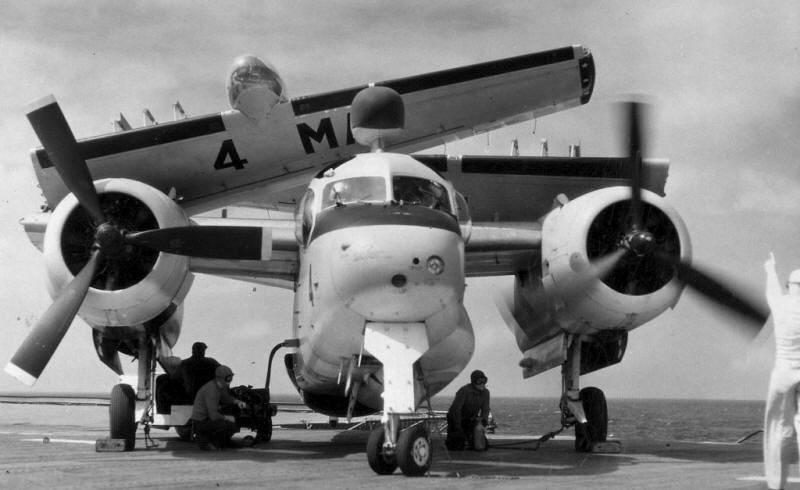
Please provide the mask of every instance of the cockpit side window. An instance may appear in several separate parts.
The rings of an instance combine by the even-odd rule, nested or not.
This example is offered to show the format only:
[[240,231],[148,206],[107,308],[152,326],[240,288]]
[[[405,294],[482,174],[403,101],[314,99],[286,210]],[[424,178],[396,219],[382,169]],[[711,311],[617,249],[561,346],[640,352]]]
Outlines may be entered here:
[[472,227],[471,215],[469,211],[469,206],[465,197],[460,192],[455,192],[455,196],[456,216],[460,226],[464,240],[468,241],[471,235]]
[[315,198],[314,190],[309,189],[308,190],[300,202],[295,211],[295,236],[297,241],[305,246],[307,245],[311,230],[313,226],[314,215],[313,210]]
[[393,200],[399,204],[408,205],[418,205],[427,207],[452,213],[448,192],[444,186],[434,181],[418,177],[404,176],[393,176],[392,182],[393,186]]
[[322,209],[334,206],[340,206],[357,203],[385,203],[387,199],[386,183],[384,178],[379,176],[365,176],[363,177],[355,177],[341,180],[327,184],[323,191],[323,196]]

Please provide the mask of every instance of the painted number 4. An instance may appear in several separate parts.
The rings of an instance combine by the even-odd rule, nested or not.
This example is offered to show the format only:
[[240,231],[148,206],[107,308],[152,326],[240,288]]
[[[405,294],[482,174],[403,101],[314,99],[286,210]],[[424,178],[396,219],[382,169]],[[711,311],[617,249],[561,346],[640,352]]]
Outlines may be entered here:
[[232,140],[224,140],[220,149],[214,165],[215,169],[219,170],[227,168],[233,168],[237,170],[243,169],[244,165],[248,163],[248,160],[240,158]]

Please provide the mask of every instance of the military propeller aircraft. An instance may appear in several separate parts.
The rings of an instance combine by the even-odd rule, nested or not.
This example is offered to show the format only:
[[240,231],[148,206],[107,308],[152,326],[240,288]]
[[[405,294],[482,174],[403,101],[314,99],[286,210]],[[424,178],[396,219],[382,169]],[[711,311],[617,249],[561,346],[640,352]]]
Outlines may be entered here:
[[[692,265],[689,233],[679,215],[664,197],[667,162],[642,159],[644,147],[639,104],[628,105],[628,158],[413,155],[409,152],[589,102],[596,77],[591,53],[582,45],[557,49],[310,96],[290,98],[274,67],[250,55],[237,58],[228,80],[229,111],[76,141],[53,96],[32,102],[27,116],[44,147],[31,151],[35,171],[47,201],[45,212],[22,220],[27,233],[44,254],[52,303],[4,370],[29,385],[40,376],[76,314],[90,325],[99,360],[123,375],[119,352],[139,360],[135,386],[122,383],[111,389],[110,434],[132,448],[137,424],[160,426],[153,416],[155,370],[169,358],[181,332],[182,305],[196,273],[215,274],[294,290],[294,316],[285,364],[290,378],[310,409],[339,418],[382,412],[381,425],[371,433],[366,450],[369,465],[378,474],[424,475],[432,461],[430,437],[423,423],[404,428],[400,421],[448,385],[465,368],[474,350],[474,332],[463,301],[466,277],[514,275],[514,289],[499,305],[524,357],[520,363],[525,377],[562,366],[562,424],[576,426],[576,450],[587,451],[607,438],[607,408],[601,389],[580,387],[579,376],[621,361],[630,331],[675,306],[686,284],[761,324],[766,317],[760,306],[741,299]],[[195,216],[204,211],[243,202],[294,210],[294,220],[238,220]]]

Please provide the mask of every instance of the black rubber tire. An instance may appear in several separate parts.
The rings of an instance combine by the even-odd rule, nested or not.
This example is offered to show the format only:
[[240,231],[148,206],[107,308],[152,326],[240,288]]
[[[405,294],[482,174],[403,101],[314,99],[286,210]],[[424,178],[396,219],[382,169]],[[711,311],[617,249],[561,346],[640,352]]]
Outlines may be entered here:
[[134,449],[137,426],[135,419],[135,394],[133,389],[130,385],[124,384],[117,384],[112,389],[110,397],[109,413],[110,431],[110,438],[115,439],[125,439],[125,450],[129,451]]
[[183,441],[188,442],[192,440],[192,428],[190,424],[185,426],[175,426],[174,428],[179,437]]
[[408,428],[400,433],[397,444],[396,453],[397,463],[404,475],[409,476],[422,476],[426,474],[431,466],[432,458],[432,446],[427,428],[422,424],[418,424]]
[[271,416],[267,416],[266,420],[264,422],[261,427],[257,430],[256,434],[256,438],[257,442],[268,442],[271,440],[273,432],[273,425]]
[[394,473],[397,467],[397,460],[395,456],[385,457],[383,453],[383,446],[385,438],[384,428],[380,426],[371,431],[367,444],[366,450],[368,462],[375,473],[382,475],[388,475]]
[[593,387],[588,387],[581,390],[579,395],[582,402],[585,414],[587,418],[587,424],[581,424],[579,423],[575,425],[575,450],[578,452],[590,452],[593,444],[597,442],[603,442],[607,440],[608,422],[608,416],[606,400],[604,394],[600,389]]

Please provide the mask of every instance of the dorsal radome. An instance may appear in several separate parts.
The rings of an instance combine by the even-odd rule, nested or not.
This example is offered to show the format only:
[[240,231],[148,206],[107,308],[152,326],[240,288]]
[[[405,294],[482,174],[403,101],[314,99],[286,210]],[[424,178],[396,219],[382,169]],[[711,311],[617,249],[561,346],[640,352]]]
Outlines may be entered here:
[[353,136],[359,144],[370,147],[373,152],[381,150],[395,141],[402,135],[405,121],[405,112],[402,98],[396,91],[388,87],[376,86],[371,86],[360,91],[353,100],[351,108],[351,125]]

